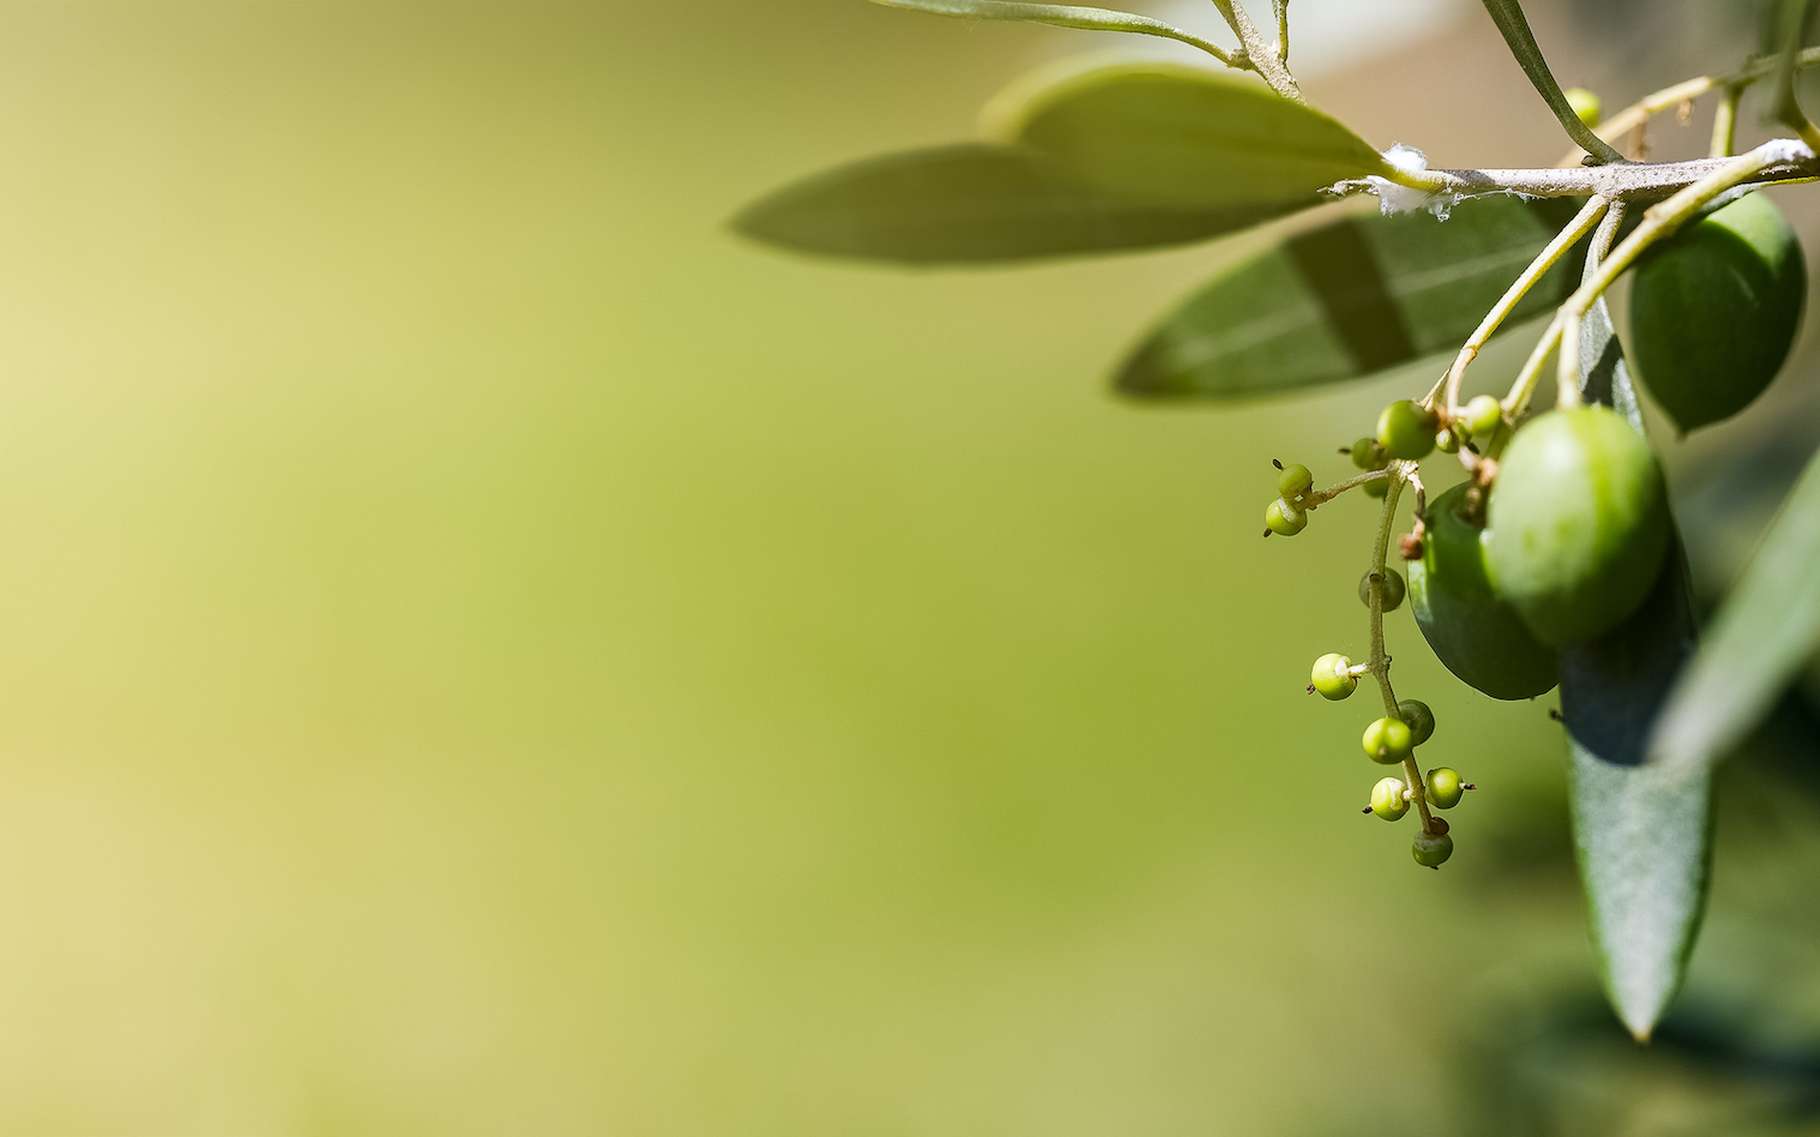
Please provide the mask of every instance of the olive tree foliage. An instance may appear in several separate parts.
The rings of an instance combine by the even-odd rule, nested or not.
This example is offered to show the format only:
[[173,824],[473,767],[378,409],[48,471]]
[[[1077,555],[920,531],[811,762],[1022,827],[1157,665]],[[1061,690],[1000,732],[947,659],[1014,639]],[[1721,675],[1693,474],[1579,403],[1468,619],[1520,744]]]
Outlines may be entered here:
[[[1559,686],[1574,840],[1601,974],[1616,1014],[1639,1039],[1647,1039],[1679,986],[1707,898],[1714,772],[1820,645],[1820,464],[1811,461],[1751,564],[1702,637],[1696,627],[1681,536],[1638,404],[1638,381],[1683,431],[1742,413],[1783,368],[1804,306],[1806,270],[1798,240],[1760,188],[1820,180],[1820,131],[1802,109],[1795,76],[1820,56],[1804,46],[1815,0],[1772,0],[1769,50],[1668,87],[1602,118],[1596,97],[1559,86],[1518,0],[1483,0],[1484,11],[1573,148],[1555,168],[1441,169],[1407,146],[1381,151],[1305,98],[1292,70],[1290,0],[1274,0],[1268,22],[1231,0],[1212,0],[1215,35],[1112,9],[994,0],[873,0],[918,13],[1162,38],[1181,45],[1182,61],[1062,66],[1020,80],[987,108],[981,137],[875,157],[813,176],[755,202],[734,223],[746,236],[797,252],[902,265],[984,265],[1140,250],[1213,239],[1333,201],[1355,202],[1288,228],[1226,265],[1143,336],[1112,379],[1118,391],[1142,400],[1215,401],[1294,393],[1434,357],[1433,384],[1387,406],[1371,432],[1346,447],[1356,473],[1322,488],[1303,465],[1282,467],[1262,532],[1291,539],[1342,495],[1373,499],[1379,518],[1358,590],[1367,614],[1362,645],[1315,660],[1308,693],[1344,701],[1370,679],[1383,711],[1363,726],[1364,756],[1386,768],[1361,812],[1412,824],[1414,863],[1437,869],[1455,852],[1448,812],[1474,787],[1450,768],[1422,770],[1416,753],[1437,727],[1425,703],[1396,696],[1383,616],[1408,600],[1425,640],[1455,676],[1493,699],[1533,698]],[[1711,153],[1694,161],[1644,161],[1639,138],[1656,114],[1712,105]],[[1515,327],[1541,328],[1526,361],[1502,390],[1465,397],[1467,374],[1490,338]],[[1606,305],[1613,284],[1630,275],[1633,343],[1621,343]],[[1736,127],[1747,98],[1778,129],[1740,153]],[[1430,497],[1440,467],[1465,479]]]

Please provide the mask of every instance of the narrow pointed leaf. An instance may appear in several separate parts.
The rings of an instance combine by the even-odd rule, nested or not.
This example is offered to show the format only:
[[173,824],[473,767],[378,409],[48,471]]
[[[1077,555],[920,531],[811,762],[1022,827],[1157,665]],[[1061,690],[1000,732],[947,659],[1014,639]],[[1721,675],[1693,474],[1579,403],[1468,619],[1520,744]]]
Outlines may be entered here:
[[[1648,741],[1679,671],[1694,651],[1696,630],[1684,552],[1676,538],[1649,598],[1637,613],[1605,637],[1562,653],[1560,693],[1569,744],[1570,811],[1579,870],[1587,899],[1591,933],[1607,994],[1620,1020],[1638,1040],[1647,1040],[1680,986],[1703,913],[1710,864],[1711,782],[1705,770],[1673,769],[1645,762]],[[1582,391],[1588,401],[1614,405],[1641,432],[1643,425],[1629,372],[1604,304],[1588,313],[1581,342]]]
[[1382,156],[1349,128],[1311,107],[1282,98],[1255,80],[1202,68],[1162,63],[1136,63],[1041,73],[1011,88],[987,110],[988,137],[1038,150],[1084,181],[1121,195],[1184,207],[1225,208],[1240,206],[1318,204],[1321,189],[1343,180],[1390,172]]
[[[1119,392],[1139,398],[1247,398],[1359,378],[1430,355],[1455,350],[1519,274],[1575,212],[1571,204],[1488,197],[1461,203],[1445,223],[1423,213],[1384,218],[1372,213],[1350,213],[1292,235],[1228,265],[1150,333],[1120,370],[1116,382]],[[1571,292],[1576,279],[1565,263],[1547,275],[1526,297],[1505,327],[1550,310]]]
[[1154,18],[1131,13],[1100,8],[1050,4],[1007,2],[1003,0],[871,0],[882,6],[944,16],[987,20],[1034,23],[1065,28],[1136,34],[1171,39],[1195,47],[1224,61],[1230,60],[1230,54],[1204,38]]
[[1817,0],[1777,0],[1772,28],[1774,40],[1773,46],[1778,55],[1777,65],[1772,82],[1773,97],[1776,115],[1787,124],[1799,130],[1808,121],[1799,104],[1795,82],[1799,55]]
[[1810,462],[1763,541],[1757,555],[1723,605],[1700,652],[1676,684],[1667,707],[1654,731],[1651,759],[1671,771],[1709,771],[1758,724],[1820,646],[1820,496],[1820,456]]
[[1518,0],[1483,0],[1484,5],[1520,66],[1573,141],[1592,155],[1606,162],[1623,162],[1623,156],[1585,125],[1574,111],[1548,66]]
[[905,265],[981,264],[1151,248],[1199,240],[1257,223],[1281,212],[1284,205],[1236,204],[1219,207],[1184,208],[1120,199],[1069,178],[1039,156],[1012,148],[976,143],[893,154],[844,166],[787,187],[751,205],[734,219],[733,228],[750,238],[796,251]]

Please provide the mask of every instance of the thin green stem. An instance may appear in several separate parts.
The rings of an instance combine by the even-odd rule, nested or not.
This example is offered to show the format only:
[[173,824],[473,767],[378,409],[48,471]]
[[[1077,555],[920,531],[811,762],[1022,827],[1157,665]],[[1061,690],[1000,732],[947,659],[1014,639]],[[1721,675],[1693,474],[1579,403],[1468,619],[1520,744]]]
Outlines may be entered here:
[[1710,153],[1714,157],[1728,157],[1734,153],[1735,147],[1737,114],[1743,88],[1730,85],[1723,90],[1715,107]]
[[1297,504],[1302,508],[1311,510],[1351,490],[1371,483],[1385,480],[1391,476],[1388,470],[1374,470],[1351,478],[1326,489],[1305,494]]
[[1278,61],[1287,67],[1290,41],[1289,36],[1289,21],[1288,12],[1289,0],[1272,0],[1278,35],[1276,54]]
[[[1367,666],[1379,689],[1387,718],[1401,718],[1390,676],[1391,661],[1386,651],[1383,624],[1383,590],[1373,587],[1369,592],[1370,638],[1370,655]],[[1396,512],[1403,484],[1415,476],[1414,463],[1395,462],[1389,467],[1390,483],[1383,502],[1379,526],[1373,550],[1370,573],[1382,580],[1385,574],[1390,538],[1394,529]],[[1425,789],[1413,754],[1403,762],[1411,801],[1416,807],[1425,831],[1432,830],[1433,820],[1425,795]]]

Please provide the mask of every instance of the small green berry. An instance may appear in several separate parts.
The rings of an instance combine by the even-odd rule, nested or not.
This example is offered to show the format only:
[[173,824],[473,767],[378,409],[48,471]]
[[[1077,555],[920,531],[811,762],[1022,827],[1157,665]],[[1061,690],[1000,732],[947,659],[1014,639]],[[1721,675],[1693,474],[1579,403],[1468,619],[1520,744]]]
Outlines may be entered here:
[[1398,717],[1410,727],[1412,738],[1412,746],[1422,746],[1434,735],[1435,719],[1433,713],[1427,704],[1418,700],[1408,699],[1398,703]]
[[1387,495],[1389,487],[1389,479],[1385,479],[1366,483],[1362,488],[1367,496],[1376,499],[1383,499]]
[[[1383,612],[1391,612],[1400,607],[1406,595],[1406,584],[1400,573],[1393,569],[1386,567],[1383,571],[1381,587],[1383,599]],[[1361,602],[1369,608],[1373,586],[1373,573],[1369,571],[1360,579],[1358,592]]]
[[1352,661],[1340,653],[1329,653],[1318,658],[1311,671],[1311,682],[1314,690],[1330,701],[1338,701],[1349,697],[1357,688],[1358,678],[1351,674]]
[[1461,441],[1459,436],[1452,427],[1444,427],[1435,435],[1435,448],[1444,454],[1456,454],[1461,447]]
[[1264,515],[1268,532],[1287,537],[1297,535],[1307,527],[1307,516],[1304,510],[1282,499],[1271,502]]
[[1365,753],[1375,762],[1385,765],[1399,763],[1410,755],[1414,746],[1412,729],[1400,719],[1385,717],[1373,721],[1365,730],[1362,736],[1362,743]]
[[1598,126],[1602,116],[1602,101],[1597,94],[1588,89],[1580,87],[1572,87],[1563,92],[1569,105],[1583,124],[1589,128]]
[[1424,780],[1428,800],[1436,807],[1442,809],[1451,809],[1459,803],[1463,795],[1464,787],[1460,774],[1455,770],[1446,766],[1428,770]]
[[1412,845],[1412,854],[1416,862],[1424,867],[1437,868],[1451,857],[1453,850],[1453,842],[1451,837],[1445,833],[1435,834],[1424,831],[1417,834]]
[[1279,491],[1285,501],[1292,501],[1312,488],[1313,478],[1310,470],[1305,465],[1293,464],[1284,468],[1279,479]]
[[1410,400],[1400,400],[1385,407],[1378,420],[1377,438],[1385,453],[1391,457],[1401,459],[1422,459],[1434,449],[1437,421],[1434,412]]
[[1483,394],[1471,398],[1463,409],[1460,420],[1465,429],[1476,438],[1489,437],[1503,421],[1502,406],[1495,396]]
[[1387,777],[1378,781],[1373,787],[1370,799],[1372,813],[1385,820],[1394,822],[1402,818],[1408,811],[1407,788],[1401,778]]
[[1352,444],[1349,451],[1352,462],[1357,468],[1367,471],[1382,469],[1387,463],[1387,457],[1376,440],[1369,437],[1361,437]]

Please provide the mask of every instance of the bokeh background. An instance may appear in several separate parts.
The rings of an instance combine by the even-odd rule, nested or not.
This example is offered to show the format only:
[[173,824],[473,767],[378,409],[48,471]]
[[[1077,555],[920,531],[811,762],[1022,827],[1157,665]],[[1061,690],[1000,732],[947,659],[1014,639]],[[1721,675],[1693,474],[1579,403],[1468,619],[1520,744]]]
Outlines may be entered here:
[[[675,1134],[834,1137],[1814,1132],[1820,1093],[1820,833],[1812,709],[1799,699],[1726,775],[1713,906],[1682,1003],[1651,1049],[1633,1048],[1600,1003],[1564,826],[1562,741],[1543,701],[1492,705],[1445,675],[1403,613],[1390,626],[1404,694],[1429,700],[1442,724],[1431,750],[1483,787],[1454,816],[1460,851],[1442,874],[1415,870],[1403,831],[1357,815],[1373,773],[1356,755],[1357,717],[1301,694],[1310,658],[1363,642],[1357,596],[1371,511],[1338,509],[1293,545],[1256,539],[1275,455],[1339,474],[1333,451],[1427,368],[1281,403],[1153,410],[1114,399],[1104,377],[1140,331],[1238,246],[997,272],[904,274],[800,261],[742,244],[723,222],[743,202],[805,172],[873,152],[965,136],[977,105],[1023,69],[1062,52],[1120,47],[1081,33],[927,20],[849,0],[629,4],[622,0],[12,0],[0,5],[0,533],[0,1132],[11,1134]],[[1309,93],[1378,143],[1413,142],[1444,164],[1547,164],[1564,144],[1471,0],[1294,0],[1298,54]],[[1709,592],[1734,573],[1813,435],[1812,356],[1803,356],[1767,405],[1686,445],[1663,438]],[[1619,103],[1750,49],[1735,3],[1532,4],[1559,74]],[[1137,5],[1215,28],[1210,5]],[[1658,142],[1698,148],[1705,119]]]

